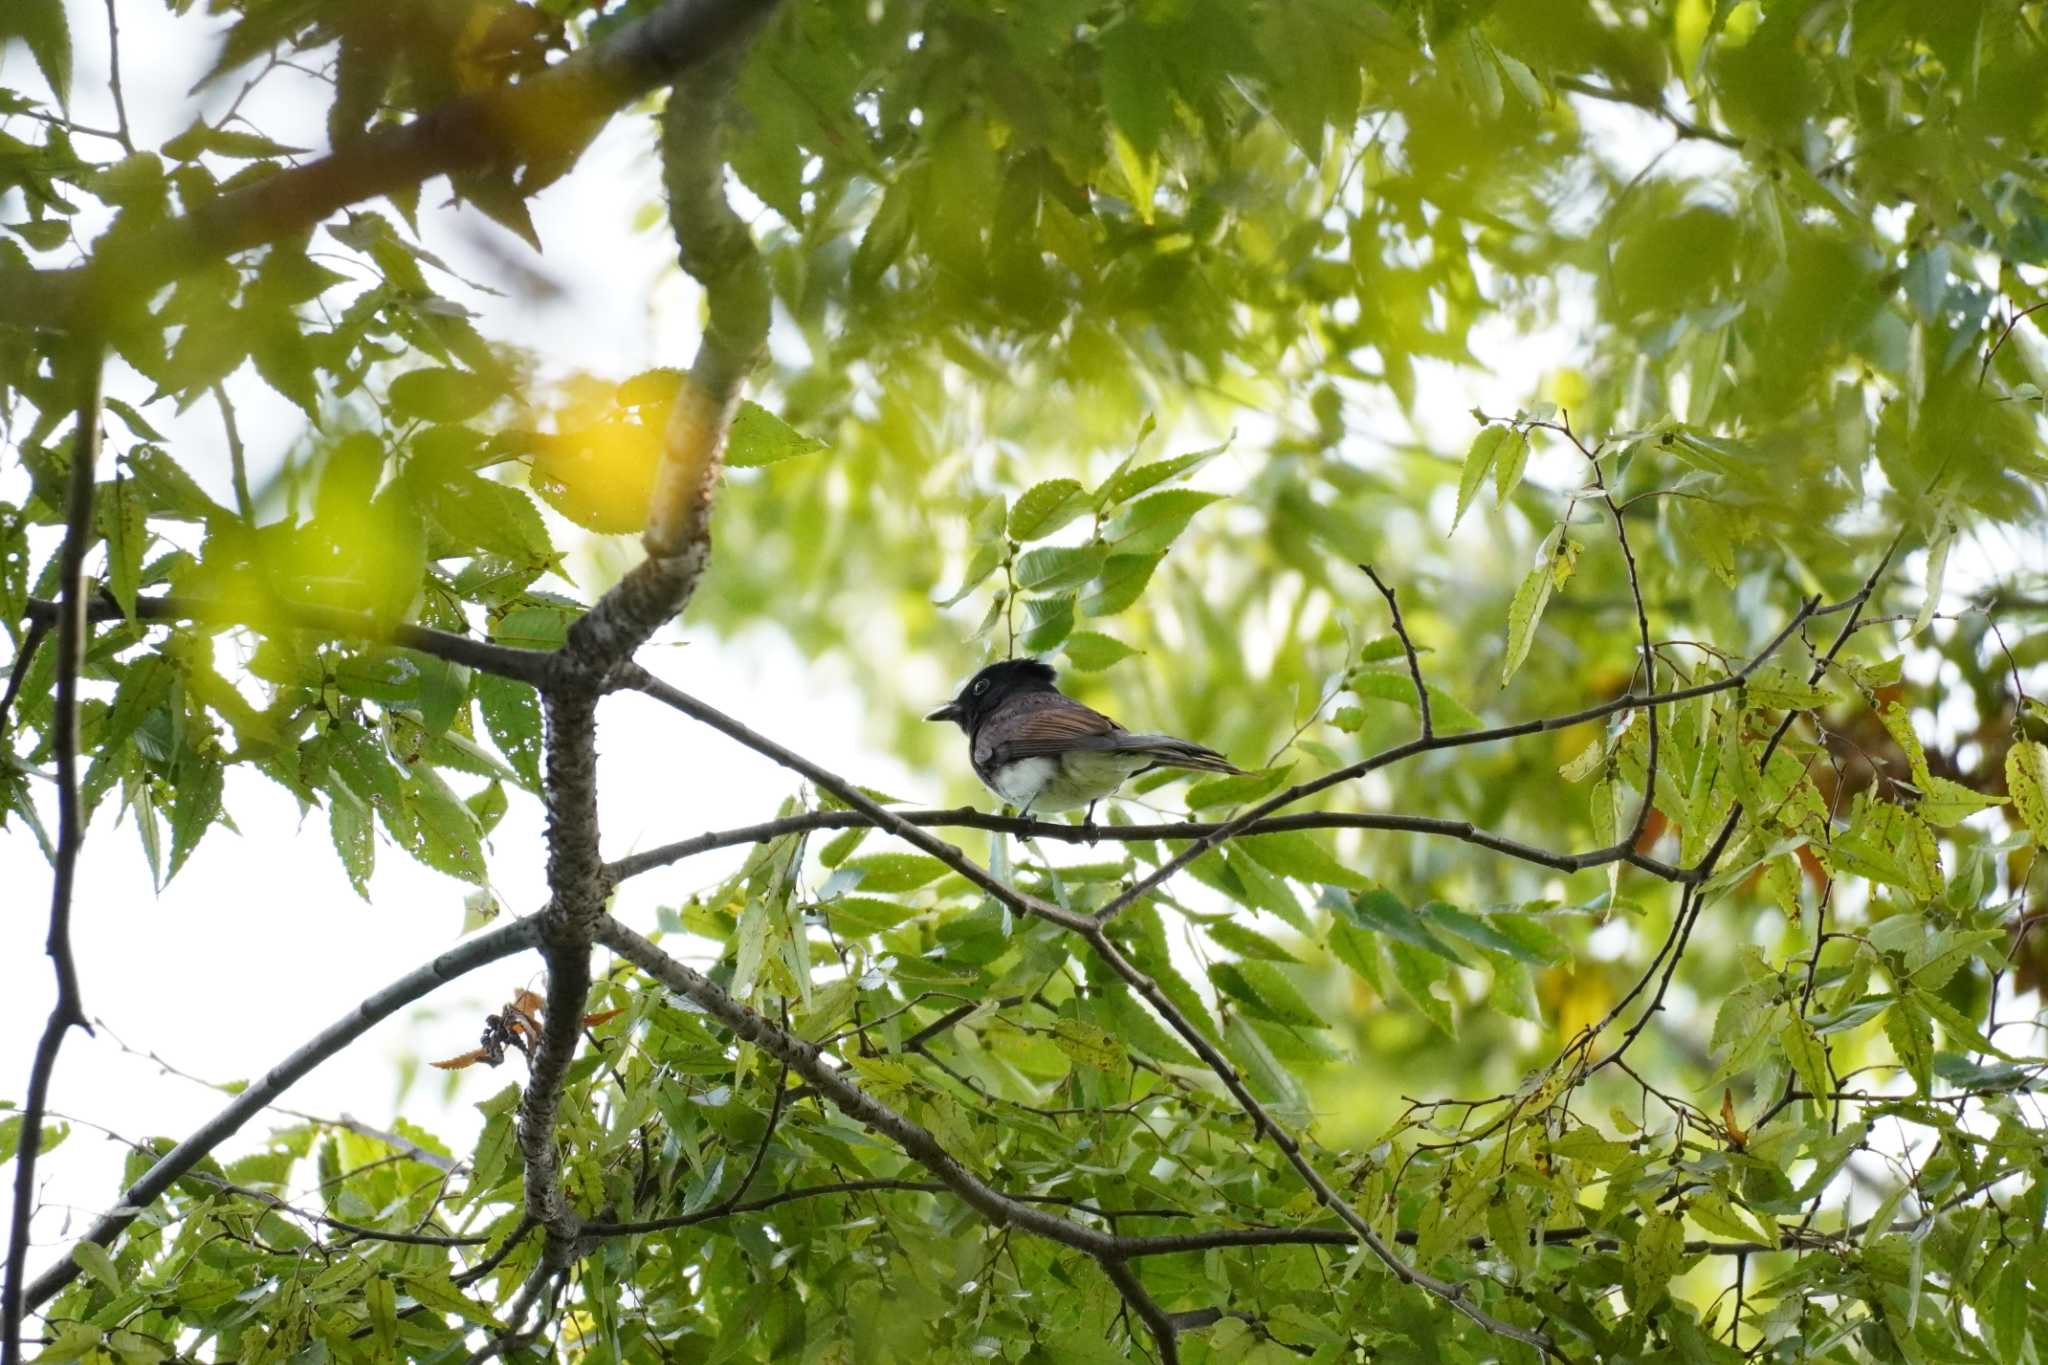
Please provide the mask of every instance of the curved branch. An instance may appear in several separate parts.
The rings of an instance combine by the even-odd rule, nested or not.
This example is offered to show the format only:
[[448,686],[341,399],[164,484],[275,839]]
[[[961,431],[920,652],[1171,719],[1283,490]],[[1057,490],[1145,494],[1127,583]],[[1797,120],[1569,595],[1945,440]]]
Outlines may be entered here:
[[127,306],[196,266],[310,229],[338,209],[451,172],[539,164],[558,175],[612,113],[753,32],[772,10],[774,0],[669,0],[660,9],[520,84],[455,98],[407,124],[363,135],[328,155],[272,175],[123,241],[119,251],[97,254],[84,266],[52,271],[0,270],[0,317],[57,330],[105,305]]
[[[172,1184],[298,1080],[387,1017],[444,984],[477,969],[534,946],[538,939],[536,920],[528,917],[482,934],[431,960],[369,997],[237,1095],[213,1117],[162,1157],[121,1196],[117,1211],[100,1218],[83,1238],[104,1247]],[[32,1308],[48,1300],[80,1273],[79,1263],[69,1258],[49,1268],[27,1288],[26,1303]]]

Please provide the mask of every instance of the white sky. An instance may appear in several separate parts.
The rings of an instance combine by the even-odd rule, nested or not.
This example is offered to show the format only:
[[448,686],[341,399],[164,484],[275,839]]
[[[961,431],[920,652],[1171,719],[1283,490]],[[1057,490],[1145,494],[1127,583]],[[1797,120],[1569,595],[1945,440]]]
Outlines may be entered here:
[[[155,894],[132,825],[115,826],[118,794],[104,803],[83,850],[73,927],[87,1012],[109,1026],[98,1038],[70,1035],[57,1072],[52,1108],[135,1137],[184,1134],[222,1104],[223,1096],[121,1051],[114,1035],[191,1073],[223,1081],[258,1075],[370,993],[456,941],[466,888],[383,846],[368,904],[353,895],[328,841],[324,811],[299,824],[292,802],[262,777],[231,769],[225,799],[241,833],[215,830],[163,894]],[[619,378],[653,364],[685,364],[694,346],[696,295],[674,269],[665,227],[635,233],[631,221],[659,195],[649,119],[615,119],[575,172],[533,203],[544,258],[473,213],[423,213],[424,243],[468,278],[515,288],[497,262],[508,257],[544,274],[560,288],[551,298],[497,297],[436,282],[475,310],[484,335],[530,348],[557,372],[580,368]],[[796,786],[790,775],[638,698],[606,704],[601,780],[608,855],[766,816]],[[400,1112],[465,1152],[478,1124],[472,1104],[519,1077],[519,1070],[428,1075],[400,1102],[400,1066],[468,1050],[486,1013],[536,976],[530,955],[469,976],[376,1030],[288,1092],[283,1104],[315,1115],[350,1115],[384,1128]],[[730,644],[694,633],[683,652],[657,644],[645,656],[657,671],[838,771],[908,797],[942,798],[940,774],[919,779],[868,739],[857,694],[835,670],[806,661],[770,629]],[[53,991],[43,950],[49,870],[33,839],[14,825],[0,844],[0,884],[9,888],[0,920],[0,1097],[18,1101]],[[151,146],[184,128],[198,107],[218,114],[239,83],[191,100],[187,90],[212,57],[200,15],[174,20],[160,4],[121,5],[124,87],[138,145]],[[1539,338],[1492,330],[1474,339],[1485,370],[1419,366],[1426,439],[1454,452],[1471,436],[1469,408],[1510,409],[1533,394],[1543,370],[1580,351],[1574,331],[1562,326]],[[123,1149],[82,1128],[40,1165],[39,1244],[65,1240],[116,1199]],[[494,884],[515,913],[534,909],[545,898],[539,804],[518,795],[490,842]],[[245,369],[229,380],[258,486],[303,429],[303,417]],[[112,127],[102,6],[72,0],[76,62],[71,117],[88,126]],[[148,410],[178,460],[225,502],[228,483],[216,412],[203,402],[179,418]],[[286,142],[319,147],[324,106],[285,72],[244,106],[259,127]],[[718,866],[701,860],[633,882],[620,896],[624,917],[646,927],[651,907],[708,883]],[[1615,121],[1612,140],[1653,153],[1669,139],[1635,116],[1586,105],[1586,116]],[[6,79],[37,87],[25,49],[0,52]],[[109,391],[139,402],[149,386],[117,372]],[[272,1124],[259,1117],[222,1155],[246,1151]],[[0,496],[19,497],[19,471],[0,469]],[[0,1189],[0,1227],[11,1191],[11,1167]],[[1460,534],[1490,535],[1477,517]],[[19,208],[0,196],[0,217]]]

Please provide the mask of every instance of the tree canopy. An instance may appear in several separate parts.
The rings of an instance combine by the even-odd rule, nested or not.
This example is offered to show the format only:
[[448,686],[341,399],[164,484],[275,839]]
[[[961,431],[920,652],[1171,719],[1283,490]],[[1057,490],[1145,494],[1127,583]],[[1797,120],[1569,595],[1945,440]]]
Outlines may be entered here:
[[[786,0],[170,0],[182,23],[225,25],[189,128],[158,146],[75,118],[71,36],[116,7],[8,0],[0,19],[0,615],[14,647],[1,713],[0,828],[48,852],[55,1005],[0,1141],[15,1176],[4,1298],[6,1361],[1578,1360],[2027,1361],[2048,1344],[2043,897],[2036,852],[2047,836],[2048,7],[2037,0],[1521,0]],[[35,1166],[65,1159],[44,1095],[91,992],[67,946],[95,914],[70,888],[85,839],[139,838],[160,883],[230,824],[223,774],[238,767],[307,813],[308,851],[364,892],[379,858],[413,857],[471,896],[473,932],[285,1054],[195,1133],[134,1132],[127,1186],[82,1230],[37,1213]],[[657,122],[667,229],[704,302],[695,356],[610,375],[485,334],[418,233],[441,191],[533,245],[532,196],[614,192],[576,162],[611,118]],[[981,662],[1041,656],[1081,701],[1228,752],[1245,776],[1143,775],[1092,827],[998,810],[928,707]],[[458,1064],[488,1097],[476,1147],[271,1113],[294,1079],[440,984],[517,953],[539,954],[546,990],[509,1001]],[[725,715],[689,694],[689,656],[634,651],[675,630],[717,649],[769,634],[861,697],[866,736],[972,807],[926,808],[812,760],[774,715]],[[680,783],[712,785],[742,747],[788,769],[787,801],[632,853],[606,834],[595,739],[624,742],[612,692],[650,696]],[[213,93],[310,73],[328,145],[290,147]],[[235,394],[260,381],[304,413],[285,468],[252,478],[233,423]],[[494,882],[491,831],[520,802],[548,812],[546,886]],[[657,871],[675,890],[651,923],[609,913],[617,886]],[[166,440],[162,416],[204,402],[227,420],[220,448]]]

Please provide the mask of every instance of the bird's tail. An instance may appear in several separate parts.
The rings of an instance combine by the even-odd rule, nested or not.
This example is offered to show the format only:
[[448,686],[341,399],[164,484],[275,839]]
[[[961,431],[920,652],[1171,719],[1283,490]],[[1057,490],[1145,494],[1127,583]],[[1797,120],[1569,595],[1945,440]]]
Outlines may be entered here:
[[1244,771],[1231,763],[1220,753],[1189,741],[1162,734],[1132,734],[1119,748],[1143,755],[1151,760],[1150,768],[1173,767],[1242,776]]

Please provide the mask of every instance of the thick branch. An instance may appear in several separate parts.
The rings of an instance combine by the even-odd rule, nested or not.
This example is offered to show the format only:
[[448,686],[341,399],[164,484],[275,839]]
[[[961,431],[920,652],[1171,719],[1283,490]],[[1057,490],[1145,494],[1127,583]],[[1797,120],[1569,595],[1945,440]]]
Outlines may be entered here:
[[0,1359],[11,1365],[20,1360],[23,1280],[36,1197],[34,1179],[49,1088],[63,1039],[73,1026],[92,1031],[84,1010],[71,938],[71,912],[78,854],[86,832],[78,784],[78,687],[88,633],[84,560],[91,541],[95,480],[100,444],[104,352],[95,341],[75,358],[83,365],[66,499],[66,531],[60,554],[61,604],[56,624],[58,650],[52,739],[56,760],[59,823],[46,942],[57,992],[31,1064],[16,1157],[15,1189],[4,1279],[0,1289]]
[[678,76],[758,27],[773,7],[772,0],[671,0],[655,12],[521,84],[456,98],[405,125],[366,134],[334,152],[209,201],[188,214],[122,240],[118,251],[98,252],[88,265],[60,271],[0,271],[0,316],[29,325],[61,329],[102,308],[149,298],[159,286],[204,263],[305,231],[341,208],[451,172],[570,161],[613,111]]
[[[126,1226],[173,1183],[316,1066],[354,1042],[376,1024],[445,983],[535,945],[537,922],[530,918],[516,921],[470,940],[424,964],[368,998],[234,1097],[223,1109],[156,1162],[133,1186],[123,1193],[117,1211],[100,1218],[83,1239],[107,1247]],[[44,1303],[79,1273],[78,1263],[68,1258],[50,1268],[29,1286],[25,1300],[30,1308]]]

